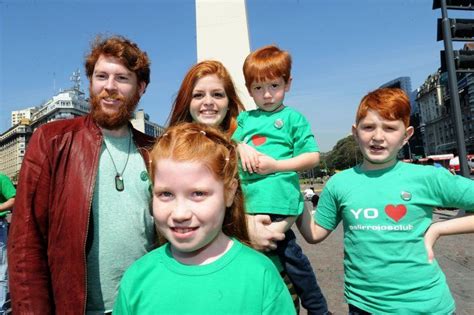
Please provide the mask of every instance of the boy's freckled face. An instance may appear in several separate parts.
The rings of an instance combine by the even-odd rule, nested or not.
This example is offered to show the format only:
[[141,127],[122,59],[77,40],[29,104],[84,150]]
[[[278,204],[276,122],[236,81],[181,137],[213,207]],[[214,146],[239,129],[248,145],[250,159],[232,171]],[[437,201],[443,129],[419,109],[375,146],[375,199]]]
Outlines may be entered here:
[[264,111],[272,112],[280,108],[283,103],[285,93],[289,91],[291,84],[291,77],[287,84],[282,77],[274,79],[260,82],[253,82],[250,86],[250,95],[254,100],[258,108]]
[[367,170],[374,170],[386,168],[395,164],[398,152],[413,134],[413,127],[406,128],[404,124],[401,120],[387,120],[380,116],[376,111],[368,110],[366,117],[362,118],[357,125],[352,126],[352,131],[355,138],[364,157],[363,168]]

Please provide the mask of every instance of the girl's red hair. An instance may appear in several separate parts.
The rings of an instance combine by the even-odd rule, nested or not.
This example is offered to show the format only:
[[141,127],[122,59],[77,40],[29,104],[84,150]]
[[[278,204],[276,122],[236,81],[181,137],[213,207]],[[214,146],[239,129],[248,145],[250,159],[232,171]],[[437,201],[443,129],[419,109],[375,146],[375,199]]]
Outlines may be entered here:
[[[158,161],[162,159],[170,159],[183,162],[194,162],[203,163],[213,173],[216,178],[224,183],[224,189],[225,193],[229,192],[234,182],[237,181],[238,186],[235,195],[233,204],[225,210],[226,212],[223,223],[222,230],[227,236],[236,238],[242,242],[250,246],[245,214],[242,191],[240,186],[237,167],[238,163],[238,159],[235,145],[229,139],[223,132],[213,127],[196,123],[182,123],[169,128],[165,132],[157,141],[151,153],[152,166],[151,169],[151,177],[154,181],[154,174]],[[165,241],[161,238],[160,242]]]
[[173,105],[168,124],[170,127],[183,122],[193,122],[193,119],[190,113],[190,105],[192,98],[192,94],[194,87],[199,79],[209,75],[215,75],[222,81],[225,92],[229,100],[228,109],[226,116],[219,127],[230,137],[236,129],[236,117],[238,116],[239,112],[245,110],[236,92],[231,76],[221,62],[213,60],[207,60],[198,63],[189,69],[182,82]]

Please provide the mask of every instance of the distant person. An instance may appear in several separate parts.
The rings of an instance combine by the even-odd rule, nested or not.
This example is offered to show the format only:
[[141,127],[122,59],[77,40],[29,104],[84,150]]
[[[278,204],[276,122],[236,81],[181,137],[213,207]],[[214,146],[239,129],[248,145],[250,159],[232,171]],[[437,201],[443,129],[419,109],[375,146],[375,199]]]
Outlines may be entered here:
[[342,220],[344,228],[344,262],[345,294],[350,314],[455,314],[455,303],[444,276],[434,256],[433,247],[439,236],[474,232],[474,215],[437,223],[432,223],[432,212],[434,206],[456,206],[470,211],[474,210],[474,182],[461,176],[452,176],[448,171],[397,161],[397,154],[413,134],[414,129],[409,124],[411,108],[409,98],[402,89],[382,88],[369,93],[363,97],[356,114],[356,122],[351,129],[363,155],[363,163],[334,175],[323,188],[314,218],[306,210],[303,215],[301,229],[306,240],[313,243],[322,242]]
[[151,198],[149,177],[147,172],[148,158],[147,149],[152,147],[154,139],[134,129],[129,121],[150,80],[150,62],[146,53],[140,50],[136,44],[120,35],[95,40],[85,61],[86,74],[90,81],[91,113],[83,117],[49,123],[38,128],[32,136],[21,168],[9,244],[9,254],[11,295],[14,314],[102,314],[111,312],[121,278],[126,268],[153,248],[156,235],[150,209]]
[[159,233],[169,242],[136,261],[126,272],[121,282],[118,298],[113,311],[113,315],[138,314],[295,314],[291,297],[275,267],[268,258],[247,246],[249,242],[241,189],[238,180],[236,148],[224,134],[215,128],[193,123],[185,123],[170,128],[159,138],[152,152],[153,213]]
[[315,187],[310,187],[306,189],[305,189],[303,193],[305,200],[311,200],[311,198],[315,195],[314,188]]
[[[187,72],[183,79],[175,100],[170,114],[169,123],[169,127],[185,122],[195,122],[218,127],[229,137],[233,134],[237,126],[236,120],[238,115],[244,108],[237,93],[231,77],[228,71],[221,62],[214,60],[204,60],[192,66]],[[258,249],[269,245],[279,240],[283,240],[285,236],[281,233],[264,228],[271,223],[270,219],[263,216],[258,216],[249,227],[249,231],[252,241],[252,246]],[[258,234],[254,231],[259,230]]]
[[435,162],[433,158],[428,158],[426,165],[434,166],[434,167],[438,168],[442,168],[442,165],[436,162]]
[[6,304],[8,292],[8,278],[7,247],[8,229],[11,217],[11,211],[15,203],[16,190],[12,182],[9,177],[2,173],[0,173],[0,314],[4,314],[8,308]]
[[316,209],[317,206],[319,201],[319,196],[316,194],[315,194],[311,197],[311,201],[312,203],[313,209]]
[[[258,109],[240,113],[237,119],[238,126],[232,138],[239,143],[238,147],[241,163],[240,176],[245,199],[249,225],[254,227],[254,222],[261,214],[268,215],[271,219],[272,223],[256,231],[257,235],[268,230],[286,234],[285,240],[267,248],[277,250],[269,254],[280,269],[286,271],[293,284],[302,304],[310,314],[324,314],[328,313],[326,300],[322,294],[309,261],[297,244],[295,235],[291,228],[296,219],[303,211],[304,199],[301,193],[297,171],[310,169],[319,163],[319,149],[309,124],[305,117],[293,109],[283,104],[285,93],[291,89],[291,55],[276,46],[264,46],[247,56],[243,68],[246,86]],[[295,306],[299,307],[298,298],[294,296]]]

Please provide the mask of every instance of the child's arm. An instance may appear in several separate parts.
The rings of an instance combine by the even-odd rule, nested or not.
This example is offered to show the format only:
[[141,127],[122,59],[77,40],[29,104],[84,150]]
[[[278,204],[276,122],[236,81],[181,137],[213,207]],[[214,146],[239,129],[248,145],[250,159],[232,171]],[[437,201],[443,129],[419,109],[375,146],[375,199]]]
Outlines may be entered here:
[[315,244],[321,242],[329,236],[332,231],[324,228],[320,226],[315,223],[313,217],[312,212],[305,202],[305,206],[303,212],[300,216],[296,221],[297,226],[300,232],[306,241],[311,244]]
[[259,164],[259,160],[258,156],[262,154],[252,147],[244,143],[239,143],[237,147],[237,149],[243,170],[248,172],[251,173],[257,172],[258,162]]
[[260,251],[268,251],[277,249],[276,242],[281,240],[285,239],[285,234],[268,229],[267,227],[272,223],[270,217],[267,215],[246,215],[249,235],[253,248]]
[[425,233],[424,240],[426,249],[428,253],[428,259],[431,264],[434,257],[434,253],[433,248],[438,238],[442,236],[469,233],[474,233],[474,214],[467,214],[463,217],[435,223],[430,226]]
[[291,227],[295,222],[297,218],[296,216],[287,216],[286,218],[280,221],[275,221],[268,225],[267,228],[275,232],[284,233],[290,229]]
[[294,171],[301,171],[313,168],[314,167],[319,164],[319,160],[320,156],[319,152],[307,152],[292,158],[283,160],[276,160],[267,155],[259,154],[258,157],[258,162],[256,172],[263,175],[277,172]]

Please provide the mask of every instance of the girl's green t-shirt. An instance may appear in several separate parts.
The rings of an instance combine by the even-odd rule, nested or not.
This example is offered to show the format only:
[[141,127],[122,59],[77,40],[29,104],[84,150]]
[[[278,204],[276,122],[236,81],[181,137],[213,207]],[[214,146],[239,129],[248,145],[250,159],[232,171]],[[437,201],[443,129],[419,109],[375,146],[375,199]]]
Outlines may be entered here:
[[113,311],[113,315],[134,314],[265,314],[271,315],[278,314],[295,314],[295,310],[290,294],[281,277],[272,262],[262,254],[233,239],[233,245],[224,255],[214,262],[204,265],[184,265],[173,258],[168,243],[144,256],[133,264],[126,272],[120,284],[119,293]]

